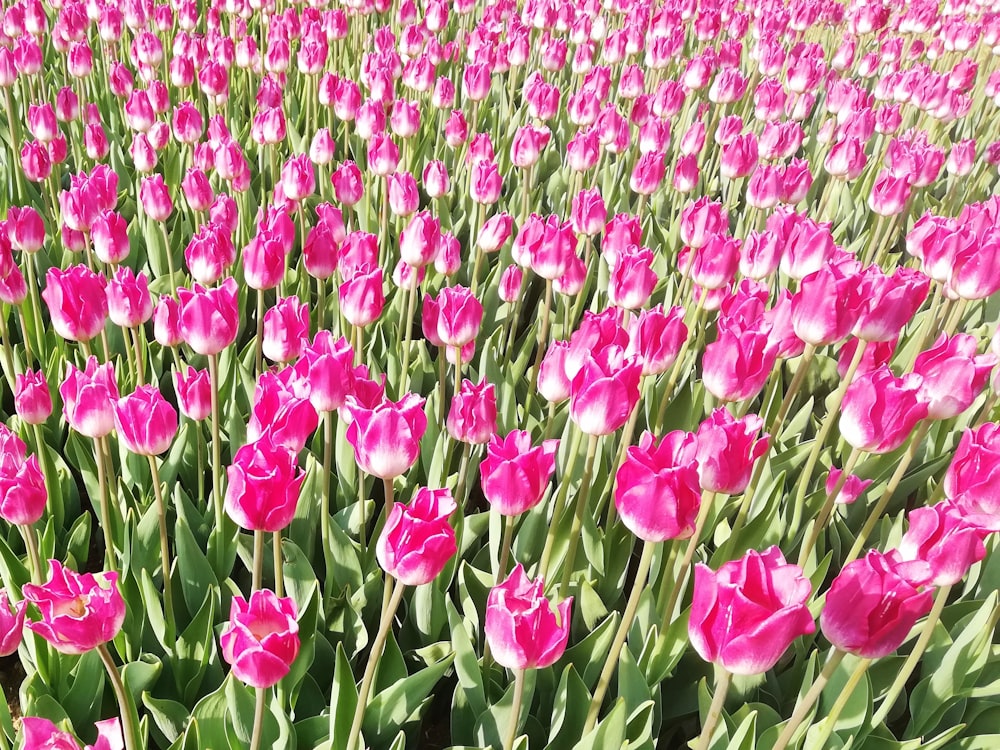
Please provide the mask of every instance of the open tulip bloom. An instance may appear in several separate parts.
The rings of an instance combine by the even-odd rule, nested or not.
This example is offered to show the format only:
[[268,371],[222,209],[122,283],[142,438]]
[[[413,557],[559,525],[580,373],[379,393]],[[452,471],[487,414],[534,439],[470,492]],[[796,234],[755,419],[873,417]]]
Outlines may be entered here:
[[0,746],[116,750],[293,746],[387,749],[404,745],[519,748],[684,744],[694,747],[995,746],[990,710],[1000,699],[996,539],[1000,518],[1000,13],[997,3],[735,0],[351,0],[347,2],[10,0],[0,10],[0,160],[7,171],[0,203],[0,542],[0,650],[18,731],[0,715]]

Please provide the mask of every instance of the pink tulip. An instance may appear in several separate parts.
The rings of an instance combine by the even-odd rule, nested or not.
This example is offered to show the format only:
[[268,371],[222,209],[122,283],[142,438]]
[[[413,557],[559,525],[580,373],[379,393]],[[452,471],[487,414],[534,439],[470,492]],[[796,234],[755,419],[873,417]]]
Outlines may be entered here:
[[218,354],[235,340],[239,327],[239,312],[237,304],[237,285],[233,277],[227,277],[219,287],[207,289],[196,283],[193,289],[179,288],[177,294],[180,307],[180,331],[186,343],[197,353],[210,356]]
[[724,563],[717,572],[700,563],[695,568],[694,592],[688,631],[692,645],[704,660],[716,663],[733,674],[744,675],[762,674],[772,669],[794,640],[815,631],[815,623],[806,604],[811,592],[811,585],[799,566],[786,563],[778,547],[774,546],[762,553],[750,549],[741,559]]
[[213,222],[200,226],[184,251],[185,262],[194,280],[201,284],[215,284],[236,260],[236,251],[229,233],[223,227]]
[[[0,639],[0,656],[6,657],[16,652],[22,640],[27,602],[23,600],[17,603],[12,611],[7,591],[0,591],[0,633],[4,634]],[[21,721],[26,721],[27,717]]]
[[674,307],[667,311],[663,311],[662,304],[650,309],[641,310],[638,315],[632,319],[629,325],[629,341],[626,351],[626,356],[635,356],[642,363],[642,375],[653,375],[665,372],[673,365],[684,341],[688,335],[688,331],[683,322],[684,313],[683,308]]
[[542,579],[529,580],[522,566],[518,564],[505,581],[491,589],[486,606],[485,634],[491,650],[498,664],[511,669],[535,669],[549,667],[563,655],[568,641],[571,621],[572,597],[565,599],[555,608],[544,594],[544,583]]
[[398,403],[385,399],[373,406],[365,406],[353,394],[346,399],[345,406],[351,419],[346,436],[354,449],[355,458],[360,468],[367,473],[383,479],[399,476],[406,472],[415,462],[419,452],[419,444],[427,426],[427,419],[423,409],[425,400],[409,392]]
[[626,458],[616,474],[614,502],[624,524],[636,536],[646,541],[657,542],[675,538],[685,539],[693,535],[701,500],[696,455],[696,439],[694,435],[680,431],[671,432],[658,441],[649,431],[643,433],[637,445],[629,447]]
[[49,387],[44,374],[41,370],[27,370],[23,373],[17,374],[15,379],[14,404],[16,413],[25,423],[34,425],[41,424],[47,421],[52,412],[53,406]]
[[259,291],[275,288],[281,283],[285,273],[287,251],[281,237],[275,232],[265,230],[256,234],[244,250],[242,259],[245,279],[248,286]]
[[569,341],[552,341],[540,365],[537,380],[538,391],[546,400],[552,403],[558,403],[570,397],[571,389],[571,380],[567,375],[566,362],[570,349]]
[[861,298],[860,278],[856,270],[847,264],[839,265],[828,263],[819,270],[806,276],[802,281],[799,290],[792,299],[791,315],[792,325],[796,335],[804,342],[817,346],[835,343],[846,337],[855,326],[868,301]]
[[279,598],[272,591],[261,589],[252,593],[248,601],[241,596],[234,596],[231,601],[230,616],[220,635],[221,654],[224,660],[231,665],[233,674],[243,683],[259,689],[268,688],[276,684],[289,673],[300,649],[296,605],[291,597]]
[[904,443],[916,423],[928,415],[928,404],[919,398],[923,379],[913,372],[899,379],[885,366],[870,373],[856,377],[846,392],[841,409],[840,428],[842,435],[852,447],[872,453],[886,453],[894,450]]
[[346,206],[352,206],[358,203],[364,194],[364,185],[360,170],[353,161],[345,161],[331,174],[331,181],[337,201]]
[[126,266],[118,266],[107,287],[107,298],[109,319],[116,325],[127,328],[136,328],[152,318],[153,307],[148,285],[148,280],[145,273],[141,272],[136,276],[132,269]]
[[[873,480],[865,480],[855,475],[849,475],[837,495],[834,499],[836,503],[845,505],[854,503],[864,492],[872,484]],[[825,485],[826,495],[832,495],[844,472],[836,468],[830,468]]]
[[258,531],[277,532],[287,527],[294,516],[305,474],[297,465],[295,453],[290,449],[274,441],[268,432],[240,448],[233,457],[233,463],[227,468],[228,484],[225,497],[225,512],[243,529]]
[[308,338],[309,328],[309,317],[306,305],[299,302],[297,297],[287,297],[279,299],[275,307],[269,309],[264,316],[262,350],[264,356],[273,362],[282,363],[288,362],[299,357]]
[[[572,207],[572,223],[574,231],[585,236],[597,236],[604,228],[607,217],[607,209],[603,197],[597,187],[587,190],[582,190],[573,198]],[[631,244],[639,244],[638,240]]]
[[639,380],[641,376],[641,364],[633,358],[626,360],[623,348],[618,346],[608,346],[592,353],[572,380],[570,398],[570,417],[581,431],[589,435],[608,435],[624,425],[639,398]]
[[175,347],[184,341],[180,326],[180,306],[175,298],[165,295],[160,297],[153,313],[153,321],[154,337],[161,346],[168,347]]
[[192,367],[188,366],[186,372],[174,372],[174,378],[178,404],[182,412],[192,420],[199,421],[206,419],[211,414],[211,378],[208,370],[197,370]]
[[985,386],[986,382],[998,360],[993,353],[977,355],[978,340],[969,334],[956,334],[950,337],[943,332],[931,348],[918,354],[914,362],[913,371],[923,377],[919,397],[928,404],[928,417],[932,419],[947,419],[961,414],[973,403]]
[[618,254],[612,267],[608,284],[608,300],[610,304],[629,310],[641,308],[647,303],[659,279],[652,267],[654,260],[652,250],[631,245]]
[[247,440],[254,441],[269,433],[275,443],[282,445],[297,453],[303,449],[305,444],[318,425],[318,414],[309,399],[309,383],[295,368],[285,368],[276,374],[269,371],[262,373],[255,389],[250,419],[247,428]]
[[396,172],[388,176],[388,194],[390,211],[396,216],[405,217],[414,213],[419,205],[419,194],[415,178],[410,172]]
[[960,582],[971,566],[985,557],[986,551],[984,540],[990,532],[977,526],[965,517],[961,509],[949,500],[929,507],[914,508],[907,515],[909,527],[899,544],[898,551],[903,561],[916,560],[928,563],[930,578],[909,579],[915,585],[949,586]]
[[425,167],[422,174],[422,181],[425,191],[431,199],[441,198],[450,191],[450,180],[446,165],[441,160],[431,160]]
[[50,578],[44,585],[24,584],[22,591],[25,599],[37,607],[41,615],[41,621],[27,623],[27,627],[42,637],[61,653],[75,655],[83,654],[115,638],[120,631],[125,618],[125,604],[118,590],[118,573],[111,572],[78,574],[66,568],[57,560],[50,560]]
[[41,249],[44,243],[46,233],[44,223],[39,213],[32,207],[28,206],[21,208],[12,206],[8,209],[7,218],[7,233],[12,246],[22,252],[33,253]]
[[929,289],[930,279],[921,272],[904,267],[898,268],[891,276],[887,275],[876,266],[872,265],[862,270],[860,278],[860,293],[864,304],[857,322],[853,328],[853,333],[860,338],[872,342],[895,340],[926,299]]
[[640,195],[651,195],[658,189],[665,175],[665,155],[656,151],[639,156],[631,175],[629,185],[631,190]]
[[465,379],[452,400],[446,423],[448,433],[454,440],[473,445],[487,443],[496,431],[497,408],[494,384],[483,381],[475,385],[471,380]]
[[930,610],[932,599],[930,590],[921,592],[906,580],[913,576],[910,572],[923,563],[902,562],[896,557],[872,550],[863,558],[852,562],[845,566],[831,584],[820,618],[821,629],[825,637],[838,648],[864,658],[880,658],[893,652],[900,646],[918,620]]
[[512,431],[504,439],[494,434],[489,441],[484,459],[480,467],[482,490],[492,509],[503,515],[516,516],[536,506],[541,500],[554,472],[558,440],[546,440],[539,446],[532,446],[530,434],[525,431]]
[[27,525],[33,524],[42,517],[47,501],[47,494],[44,477],[41,471],[36,454],[25,459],[21,458],[19,465],[15,465],[16,459],[12,457],[5,458],[0,476],[0,517],[12,524]]
[[763,426],[763,420],[755,414],[750,414],[738,419],[733,418],[723,406],[713,411],[712,415],[700,424],[697,431],[697,454],[699,478],[703,490],[730,495],[741,494],[748,485],[755,462],[767,452],[770,438],[765,434],[757,436]]
[[345,280],[338,289],[340,308],[346,320],[354,326],[364,327],[372,323],[381,316],[385,303],[383,273],[381,267],[366,263],[354,269],[350,277]]
[[50,268],[46,275],[46,286],[41,294],[48,307],[52,324],[57,334],[66,339],[76,341],[90,341],[104,329],[108,313],[108,304],[105,290],[106,284],[105,279],[82,265],[75,265],[62,272],[58,267]]
[[682,241],[691,248],[699,249],[705,245],[711,236],[728,231],[728,217],[724,208],[721,203],[710,201],[706,196],[688,205],[681,211],[680,236]]
[[770,324],[761,319],[754,324],[745,327],[739,324],[727,325],[720,323],[716,340],[705,348],[702,361],[703,379],[706,390],[722,401],[742,401],[756,396],[763,388],[773,369],[778,353],[778,344],[772,337]]
[[164,222],[169,217],[173,210],[173,203],[168,188],[164,182],[163,177],[159,175],[143,178],[140,190],[140,197],[142,205],[142,209],[149,217],[158,222]]
[[281,169],[281,186],[286,197],[295,202],[299,202],[312,195],[315,190],[315,180],[314,167],[307,154],[300,154],[287,160]]
[[690,276],[699,287],[711,290],[722,289],[731,283],[739,267],[740,249],[741,244],[739,240],[720,233],[706,237],[699,248],[685,248],[678,256],[678,267],[683,271],[690,269]]
[[1000,531],[1000,499],[995,491],[1000,475],[1000,425],[993,423],[985,423],[973,429],[968,429],[963,433],[944,479],[945,496],[959,508],[968,522],[992,531]]
[[442,288],[436,299],[438,311],[437,326],[437,333],[444,346],[459,348],[476,339],[483,319],[483,307],[477,298],[467,289],[461,286],[447,286]]
[[376,557],[381,567],[401,584],[412,586],[423,585],[434,580],[457,551],[455,532],[449,521],[449,516],[457,509],[449,488],[433,490],[422,486],[417,489],[410,504],[394,503],[381,533],[376,543]]
[[508,213],[502,212],[489,218],[483,225],[476,240],[478,247],[485,253],[498,252],[511,236],[512,224],[512,218]]
[[307,345],[303,350],[302,357],[295,366],[309,383],[309,399],[317,412],[328,412],[335,411],[343,405],[352,388],[353,380],[353,361],[354,353],[346,338],[335,339],[330,331],[321,330],[317,332],[312,343]]
[[502,179],[497,166],[492,160],[481,159],[473,164],[470,180],[470,196],[477,204],[492,205],[499,200],[502,187]]
[[400,255],[402,260],[409,265],[415,267],[422,267],[432,262],[438,254],[441,237],[440,221],[428,211],[422,211],[415,214],[411,219],[400,235]]
[[86,369],[82,372],[70,364],[68,375],[58,389],[63,402],[63,412],[69,426],[87,437],[98,438],[106,436],[114,427],[114,413],[113,402],[119,398],[112,364],[108,363],[98,366],[97,357],[91,356],[87,359]]
[[91,226],[91,237],[95,253],[102,262],[110,264],[119,264],[129,255],[130,249],[129,238],[127,232],[127,223],[121,215],[113,211],[103,211],[97,217]]
[[780,256],[780,271],[796,279],[800,280],[821,269],[834,256],[836,248],[829,223],[818,223],[806,215],[797,213],[784,209],[779,209],[768,218],[767,230],[777,235],[784,246]]
[[156,386],[146,385],[138,388],[131,394],[116,401],[114,409],[114,418],[119,439],[128,450],[139,455],[154,456],[165,452],[170,446],[177,432],[177,414],[173,407],[166,401]]

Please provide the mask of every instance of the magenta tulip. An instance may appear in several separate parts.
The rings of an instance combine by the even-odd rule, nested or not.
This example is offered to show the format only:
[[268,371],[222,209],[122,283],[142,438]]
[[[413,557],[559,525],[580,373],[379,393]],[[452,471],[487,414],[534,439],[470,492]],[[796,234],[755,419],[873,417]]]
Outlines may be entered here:
[[169,448],[176,434],[178,425],[176,411],[164,398],[157,387],[153,385],[146,385],[138,388],[131,394],[118,400],[115,405],[114,416],[118,437],[127,449],[140,455],[153,456],[161,454]]
[[502,515],[516,516],[536,506],[541,500],[554,472],[558,440],[547,440],[533,447],[530,434],[525,431],[513,431],[503,438],[493,434],[487,447],[486,456],[480,467],[482,491],[493,509]]
[[240,596],[232,597],[230,616],[220,635],[221,654],[224,660],[231,665],[233,674],[243,683],[259,689],[271,687],[288,674],[300,650],[296,606],[292,597],[280,598],[272,591],[261,589],[251,593],[249,601]]
[[928,405],[920,396],[923,378],[913,372],[900,378],[895,377],[888,367],[884,366],[867,374],[856,377],[846,392],[841,409],[840,430],[845,439],[853,447],[871,453],[887,453],[896,449],[906,440],[916,423],[928,415]]
[[295,454],[290,449],[273,441],[270,435],[266,434],[259,439],[240,448],[227,470],[229,483],[226,490],[225,501],[225,511],[240,527],[248,530],[274,532],[280,531],[289,525],[295,512],[305,474],[297,465]]
[[423,409],[425,400],[409,392],[398,403],[385,399],[371,407],[362,404],[354,395],[348,396],[345,405],[351,421],[346,434],[347,439],[354,448],[355,458],[360,468],[367,473],[383,479],[387,479],[402,475],[414,464],[419,452],[419,445],[427,426],[427,419]]
[[400,583],[410,586],[422,585],[434,580],[457,551],[455,532],[448,518],[457,507],[448,488],[433,490],[422,486],[416,492],[410,504],[394,503],[376,546],[376,558],[383,569]]

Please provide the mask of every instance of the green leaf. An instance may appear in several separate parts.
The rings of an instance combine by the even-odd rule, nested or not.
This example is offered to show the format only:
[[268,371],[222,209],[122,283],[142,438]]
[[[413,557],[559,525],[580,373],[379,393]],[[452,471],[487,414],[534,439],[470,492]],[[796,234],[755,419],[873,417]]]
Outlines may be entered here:
[[332,740],[332,750],[345,750],[346,748],[353,717],[358,701],[358,693],[354,677],[347,654],[342,643],[337,643],[336,658],[329,715],[329,733]]
[[180,737],[189,718],[189,710],[182,704],[171,700],[154,698],[151,694],[145,691],[142,695],[142,702],[149,716],[153,719],[155,732],[169,744],[174,742]]
[[206,598],[210,596],[218,603],[218,583],[208,559],[202,551],[184,518],[179,518],[175,525],[177,553],[177,565],[180,577],[181,588],[185,603],[190,612],[198,611],[202,606]]
[[453,662],[455,656],[451,655],[437,664],[422,670],[399,681],[373,698],[366,709],[363,725],[363,732],[367,741],[372,744],[381,743],[397,732],[418,709]]
[[608,748],[619,748],[624,745],[626,734],[626,713],[624,701],[619,699],[609,714],[593,730],[574,746],[574,750],[604,750]]
[[553,710],[549,742],[544,750],[567,750],[575,745],[582,735],[591,699],[591,695],[578,674],[574,666],[570,664],[563,669],[556,695]]

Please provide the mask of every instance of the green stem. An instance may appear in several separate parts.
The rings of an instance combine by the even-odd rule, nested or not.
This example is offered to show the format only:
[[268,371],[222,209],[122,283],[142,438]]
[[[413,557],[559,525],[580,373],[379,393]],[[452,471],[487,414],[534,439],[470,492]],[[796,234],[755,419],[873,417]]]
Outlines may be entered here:
[[120,673],[109,652],[106,644],[100,644],[96,648],[108,674],[120,709],[124,742],[126,750],[140,750],[142,746],[137,717],[135,709],[130,700]]
[[[334,436],[333,423],[333,412],[324,412],[323,417],[324,442],[322,473],[321,516],[321,537],[323,548],[323,553],[326,564],[326,570],[330,572],[332,565],[331,526],[332,520],[330,512],[332,460]],[[328,586],[333,581],[327,581]]]
[[853,358],[845,375],[833,396],[826,415],[815,438],[806,462],[798,480],[793,508],[792,528],[799,528],[803,512],[805,500],[811,478],[820,455],[835,421],[839,418],[841,405],[859,367],[868,344],[868,341],[860,341],[856,348]]
[[686,578],[699,542],[699,538],[702,532],[712,505],[715,500],[716,493],[709,491],[703,494],[698,516],[696,522],[696,528],[689,540],[676,578],[674,587],[671,591],[663,612],[663,632],[667,630],[672,621],[674,609],[682,592],[686,587]]
[[694,750],[709,750],[713,733],[720,719],[725,701],[732,679],[732,673],[720,666],[716,665],[716,683],[714,695],[700,735]]
[[543,305],[541,313],[541,324],[537,341],[537,349],[535,361],[532,368],[532,373],[524,410],[524,417],[526,422],[529,416],[534,395],[536,391],[541,363],[544,358],[550,324],[553,293],[553,281],[546,279],[546,287]]
[[847,653],[835,648],[831,654],[826,664],[807,693],[794,709],[792,716],[782,732],[772,750],[784,750],[792,739],[796,731],[802,723],[813,706],[820,696],[826,684]]
[[272,536],[273,552],[273,560],[275,584],[275,592],[278,597],[284,597],[284,591],[283,560],[281,546],[281,531],[275,531]]
[[101,524],[105,546],[105,559],[107,567],[110,571],[117,572],[114,543],[111,525],[110,498],[107,473],[102,444],[105,438],[94,438],[95,459],[97,468],[99,491],[100,495],[99,499],[101,510]]
[[259,529],[254,531],[254,541],[252,569],[252,579],[251,592],[256,591],[261,589],[263,574],[263,561],[265,553],[265,532]]
[[350,730],[348,734],[346,750],[355,750],[358,744],[365,710],[367,705],[377,665],[387,638],[391,628],[395,613],[401,601],[406,586],[401,583],[397,583],[382,616],[377,634],[372,646],[359,690],[357,703]]
[[686,356],[704,312],[704,306],[708,293],[708,289],[703,289],[700,295],[692,316],[691,323],[688,327],[688,334],[683,343],[672,368],[660,402],[655,422],[657,435],[662,431],[663,421],[667,406],[673,397],[675,388],[686,363]]
[[523,699],[525,680],[525,671],[522,669],[513,669],[515,683],[510,722],[503,746],[504,750],[512,750],[516,739],[520,713]]
[[417,274],[416,269],[412,269],[410,279],[410,283],[407,290],[407,301],[406,314],[401,323],[401,337],[403,341],[402,357],[400,396],[409,388],[409,372],[411,332],[416,301]]
[[266,698],[267,688],[263,688],[257,687],[256,694],[253,726],[250,746],[250,750],[260,750],[262,741],[264,712],[265,712]]
[[44,571],[38,545],[37,532],[32,524],[17,525],[26,546],[31,567],[31,579],[34,584],[39,585],[44,584]]
[[952,588],[950,584],[938,589],[932,609],[924,623],[917,641],[902,667],[897,674],[879,709],[873,716],[870,724],[873,728],[884,722],[924,653],[929,643]]
[[560,520],[565,500],[568,492],[573,470],[580,450],[583,432],[573,429],[570,447],[567,457],[567,464],[563,473],[557,493],[553,503],[553,512],[539,564],[538,576],[545,578],[555,539],[555,531]]
[[212,440],[213,480],[213,498],[216,529],[222,531],[224,523],[224,516],[222,492],[222,476],[221,453],[219,389],[218,354],[213,354],[208,357],[211,383],[211,418]]
[[868,537],[874,529],[916,454],[931,425],[931,420],[924,420],[911,438],[907,450],[901,458],[882,495],[870,513],[856,539],[847,558],[844,562],[844,566],[858,557]]
[[559,590],[559,599],[567,598],[570,580],[572,576],[576,553],[579,545],[581,534],[583,516],[586,511],[590,493],[595,460],[599,439],[599,435],[589,435],[587,453],[585,458],[584,471],[580,489],[578,494],[569,537],[569,545],[563,565],[562,577]]
[[794,400],[802,386],[816,352],[816,345],[806,344],[797,369],[775,417],[768,431],[775,440],[783,424]]
[[172,638],[175,631],[175,621],[170,573],[171,567],[171,558],[169,550],[169,539],[167,527],[167,515],[156,458],[152,456],[147,456],[150,468],[154,492],[154,496],[158,517],[161,565],[162,571],[165,614],[168,638]]
[[820,536],[825,528],[834,508],[836,500],[847,481],[862,453],[860,449],[854,448],[850,454],[841,475],[832,491],[827,494],[822,508],[812,527],[810,534],[800,551],[798,562],[799,567],[804,568],[806,562]]
[[863,678],[873,660],[865,658],[859,661],[830,711],[822,722],[818,740],[815,744],[816,747],[826,747],[829,739],[833,732],[833,728],[847,704],[858,684]]
[[583,735],[588,734],[596,725],[602,704],[618,662],[636,613],[641,596],[645,588],[657,543],[645,541],[641,556],[626,606],[606,659],[589,708]]

